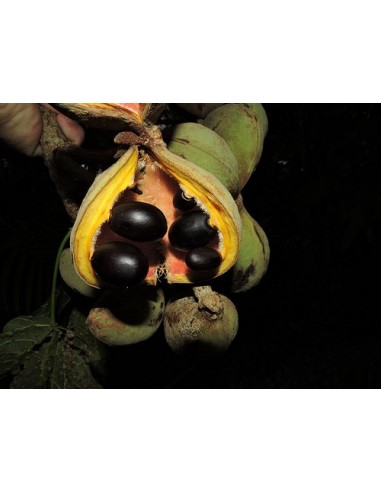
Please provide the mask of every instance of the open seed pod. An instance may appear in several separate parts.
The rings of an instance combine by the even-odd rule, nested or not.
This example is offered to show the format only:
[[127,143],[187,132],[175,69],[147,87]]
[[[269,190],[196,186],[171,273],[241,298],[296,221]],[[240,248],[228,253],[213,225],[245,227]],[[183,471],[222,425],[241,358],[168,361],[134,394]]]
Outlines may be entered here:
[[101,126],[108,124],[107,128],[118,128],[114,141],[119,147],[117,154],[120,158],[95,178],[76,212],[76,218],[72,231],[70,244],[75,268],[81,278],[92,287],[128,287],[142,283],[155,284],[159,278],[163,278],[169,283],[192,283],[220,276],[234,265],[238,254],[241,230],[241,219],[235,202],[228,190],[209,170],[205,162],[202,167],[170,152],[163,141],[160,130],[146,119],[152,113],[143,105],[91,103],[58,105],[59,109],[78,120]]
[[91,177],[92,183],[79,204],[67,196],[67,189],[72,183],[68,179],[66,188],[62,189],[61,182],[57,177],[57,169],[51,162],[61,148],[76,152],[75,148],[59,134],[59,129],[49,111],[43,116],[46,123],[41,142],[48,166],[68,212],[75,219],[70,244],[75,268],[80,277],[88,284],[96,288],[127,287],[142,283],[155,284],[160,277],[171,283],[192,283],[220,276],[234,265],[238,254],[241,230],[241,219],[235,202],[228,190],[203,164],[203,168],[176,155],[168,150],[159,129],[146,119],[151,113],[146,108],[153,105],[89,104],[61,104],[55,106],[81,123],[117,128],[114,139],[118,160],[110,165],[95,178]]
[[[215,277],[221,275],[235,264],[238,253],[241,228],[241,221],[236,204],[227,189],[210,173],[168,151],[164,145],[154,145],[149,153],[132,145],[116,163],[96,178],[80,207],[71,235],[71,246],[74,264],[80,276],[90,285],[97,287],[108,285],[124,287],[141,283],[156,284],[158,277],[165,277],[169,283],[187,283]],[[191,201],[191,210],[187,210]]]

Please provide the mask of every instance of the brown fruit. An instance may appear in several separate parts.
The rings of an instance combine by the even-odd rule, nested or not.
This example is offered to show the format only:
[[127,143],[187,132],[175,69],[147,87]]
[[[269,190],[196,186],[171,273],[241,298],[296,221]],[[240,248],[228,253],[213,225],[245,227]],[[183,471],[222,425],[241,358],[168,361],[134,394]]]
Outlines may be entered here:
[[174,351],[180,353],[217,354],[226,351],[237,334],[238,328],[238,314],[234,305],[227,297],[212,290],[210,286],[193,287],[193,295],[171,300],[166,307],[164,319],[164,329],[167,342]]

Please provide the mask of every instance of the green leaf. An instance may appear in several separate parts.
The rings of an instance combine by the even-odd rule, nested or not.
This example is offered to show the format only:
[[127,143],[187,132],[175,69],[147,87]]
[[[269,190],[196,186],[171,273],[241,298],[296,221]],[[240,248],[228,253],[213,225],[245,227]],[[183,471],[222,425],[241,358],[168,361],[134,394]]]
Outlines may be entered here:
[[26,389],[33,389],[50,388],[54,382],[63,384],[63,376],[57,368],[57,357],[60,348],[59,343],[59,334],[56,330],[49,339],[37,350],[27,355],[23,359],[23,363],[14,377],[11,384],[11,388]]
[[20,389],[25,388],[35,389],[39,388],[62,389],[96,389],[102,387],[94,378],[91,373],[89,366],[79,352],[71,347],[65,340],[59,340],[56,332],[49,342],[43,345],[40,350],[27,359],[23,368],[14,378],[11,384],[11,388],[16,388]]
[[67,324],[68,328],[67,336],[70,337],[71,346],[75,349],[80,352],[91,368],[102,378],[106,375],[106,359],[108,355],[108,348],[95,337],[91,333],[86,324],[87,315],[78,308],[74,308],[71,313]]
[[[9,387],[13,388],[27,388],[31,389],[42,388],[79,388],[101,388],[100,384],[96,381],[91,372],[90,363],[101,360],[101,354],[98,350],[96,344],[85,331],[85,315],[74,309],[70,317],[70,322],[71,329],[51,325],[50,320],[47,316],[24,316],[13,319],[4,327],[4,332],[0,336],[0,378],[9,375],[14,376]],[[40,313],[46,312],[46,306],[41,306]]]
[[67,343],[64,343],[58,346],[59,352],[56,357],[55,373],[56,375],[51,382],[51,387],[58,388],[85,389],[98,389],[103,387],[94,379],[88,364],[80,352]]
[[38,317],[26,316],[16,318],[7,323],[4,328],[3,332],[0,336],[0,376],[9,373],[15,373],[23,363],[25,358],[41,345],[52,333],[54,329],[51,325],[48,317],[44,316]]
[[[43,304],[29,316],[33,319],[44,317],[49,319],[49,323],[51,323],[50,320],[49,305],[49,301],[48,301]],[[22,316],[17,317],[19,318],[14,318],[14,320],[11,320],[8,324],[18,319],[22,318]],[[28,316],[24,316],[25,319]]]
[[104,347],[91,333],[86,324],[87,314],[84,313],[77,308],[74,308],[70,316],[68,323],[68,328],[72,333],[72,345],[85,353],[89,360],[98,360],[102,358],[102,354]]

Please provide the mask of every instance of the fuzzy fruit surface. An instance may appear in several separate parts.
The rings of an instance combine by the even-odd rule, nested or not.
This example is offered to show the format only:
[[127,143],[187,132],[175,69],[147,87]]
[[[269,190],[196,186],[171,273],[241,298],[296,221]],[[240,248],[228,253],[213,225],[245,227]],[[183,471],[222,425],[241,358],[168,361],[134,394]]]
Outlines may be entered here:
[[207,127],[197,123],[182,123],[175,126],[168,144],[168,149],[175,154],[191,162],[213,174],[234,197],[238,196],[239,190],[239,169],[236,157],[227,143],[218,133]]
[[215,292],[208,286],[193,288],[194,295],[170,300],[166,308],[164,318],[164,329],[167,342],[174,351],[183,354],[218,354],[226,351],[236,336],[238,329],[238,312],[232,301],[222,294]]
[[104,343],[111,346],[119,346],[135,344],[148,339],[157,331],[161,324],[163,319],[165,304],[164,294],[162,289],[152,286],[141,285],[143,286],[132,287],[128,289],[114,289],[111,291],[106,290],[100,297],[95,306],[91,309],[86,322],[89,329],[94,336]]
[[84,282],[75,269],[73,262],[71,253],[70,248],[67,248],[62,251],[59,262],[59,269],[61,277],[67,286],[69,286],[73,291],[86,297],[95,297],[98,293],[97,289],[90,286],[85,282]]
[[243,205],[240,213],[243,226],[239,254],[236,262],[231,271],[232,278],[231,291],[235,293],[246,292],[258,284],[267,271],[270,255],[270,249],[268,240],[264,231],[257,221],[250,215]]
[[244,187],[259,162],[263,148],[263,143],[267,130],[267,118],[262,106],[248,103],[241,103],[237,104],[227,104],[216,109],[207,115],[203,121],[203,125],[217,133],[229,146],[238,161],[239,177],[239,183],[240,191]]

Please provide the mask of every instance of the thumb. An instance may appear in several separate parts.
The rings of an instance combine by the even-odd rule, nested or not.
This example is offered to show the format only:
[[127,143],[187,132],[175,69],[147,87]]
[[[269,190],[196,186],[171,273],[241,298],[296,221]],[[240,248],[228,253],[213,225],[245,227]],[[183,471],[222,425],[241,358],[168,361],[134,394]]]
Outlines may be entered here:
[[81,145],[85,137],[85,132],[83,128],[76,122],[67,117],[60,113],[57,113],[57,121],[62,131],[67,138],[77,145]]

